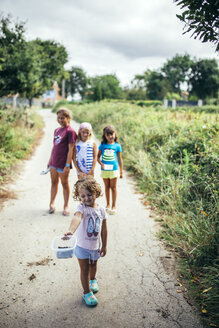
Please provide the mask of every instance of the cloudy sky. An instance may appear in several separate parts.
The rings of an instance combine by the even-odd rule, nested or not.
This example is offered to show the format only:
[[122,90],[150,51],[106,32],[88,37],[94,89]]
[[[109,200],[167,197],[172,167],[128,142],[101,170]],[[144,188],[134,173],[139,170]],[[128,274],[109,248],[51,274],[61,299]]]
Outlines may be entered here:
[[13,20],[26,21],[26,36],[28,40],[37,38],[54,40],[64,45],[69,55],[69,61],[66,70],[72,66],[80,66],[90,76],[105,74],[116,74],[123,86],[128,85],[135,75],[143,73],[147,69],[158,69],[169,59],[178,54],[182,55],[187,53],[196,58],[217,58],[213,44],[204,44],[192,38],[188,34],[182,35],[183,25],[175,15],[181,11],[172,0],[64,0],[0,0],[0,12],[5,15],[11,13]]

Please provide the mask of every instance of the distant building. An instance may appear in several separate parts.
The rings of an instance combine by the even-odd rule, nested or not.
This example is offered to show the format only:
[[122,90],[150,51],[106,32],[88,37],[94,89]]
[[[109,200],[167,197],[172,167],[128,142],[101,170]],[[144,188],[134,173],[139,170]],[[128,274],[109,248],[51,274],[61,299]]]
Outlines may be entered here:
[[42,106],[44,107],[48,107],[52,106],[57,102],[61,100],[62,98],[59,93],[60,89],[57,82],[55,81],[52,87],[54,89],[46,91],[42,96]]

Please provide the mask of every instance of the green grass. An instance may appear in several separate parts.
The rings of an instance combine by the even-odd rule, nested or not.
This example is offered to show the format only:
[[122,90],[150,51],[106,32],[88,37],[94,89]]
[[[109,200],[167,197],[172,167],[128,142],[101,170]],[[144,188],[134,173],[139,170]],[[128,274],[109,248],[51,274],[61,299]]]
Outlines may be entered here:
[[[125,168],[133,172],[138,182],[140,190],[144,193],[146,199],[155,205],[159,214],[162,219],[160,237],[178,253],[190,269],[203,274],[205,278],[202,282],[202,288],[209,288],[213,283],[218,284],[218,266],[215,265],[215,261],[218,257],[218,205],[219,201],[218,184],[219,170],[218,107],[213,106],[189,108],[165,109],[159,106],[155,107],[140,107],[135,104],[120,102],[103,102],[80,105],[67,105],[72,111],[73,117],[77,122],[87,121],[91,123],[97,137],[101,138],[103,127],[107,124],[113,124],[118,131],[119,141],[122,145]],[[204,306],[210,318],[216,322],[217,318],[214,314],[216,297],[209,292],[209,299]],[[197,288],[195,298],[200,300],[201,308],[203,301]]]
[[13,170],[10,168],[15,165],[17,161],[24,158],[32,152],[35,143],[40,130],[43,125],[42,118],[33,111],[27,110],[23,108],[18,108],[17,110],[13,110],[9,108],[5,109],[1,109],[0,112],[0,184],[4,182],[6,177],[13,174]]

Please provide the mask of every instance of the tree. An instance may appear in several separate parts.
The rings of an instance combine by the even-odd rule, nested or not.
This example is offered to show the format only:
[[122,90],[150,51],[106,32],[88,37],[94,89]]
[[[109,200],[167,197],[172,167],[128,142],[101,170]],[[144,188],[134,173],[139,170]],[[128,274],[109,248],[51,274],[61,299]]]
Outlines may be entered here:
[[26,68],[25,64],[25,60],[27,56],[26,52],[26,48],[27,44],[24,37],[24,33],[25,31],[23,22],[16,22],[13,27],[10,16],[6,17],[2,17],[0,21],[0,58],[1,62],[0,77],[0,96],[4,96],[10,94],[15,94],[19,93],[23,89],[25,82],[24,75],[21,73],[24,72]]
[[178,93],[180,94],[181,90],[181,87],[182,83],[188,81],[190,69],[192,62],[192,61],[187,53],[183,56],[177,54],[176,56],[166,62],[161,69],[162,73],[163,72],[165,77],[168,81],[170,89],[167,91]]
[[123,87],[124,97],[125,99],[130,100],[145,100],[146,98],[146,92],[145,88],[141,87],[137,88],[137,87],[128,88],[130,87],[125,87],[124,89]]
[[186,29],[183,34],[192,31],[192,35],[196,40],[197,36],[203,42],[208,42],[206,41],[213,42],[216,46],[216,50],[219,50],[218,34],[219,26],[219,22],[218,18],[219,14],[219,0],[173,0],[184,10],[181,15],[176,15],[179,19],[185,23],[184,29]]
[[120,86],[119,87],[120,82],[119,81],[115,75],[103,75],[101,76],[97,76],[93,78],[90,78],[88,82],[89,85],[87,94],[87,98],[92,100],[94,101],[98,101],[104,99],[116,99],[121,98],[122,94],[122,90]]
[[50,85],[56,80],[57,80],[61,79],[64,74],[65,70],[64,69],[64,64],[67,63],[68,57],[67,51],[66,50],[64,46],[59,43],[52,40],[44,40],[44,41],[38,38],[36,40],[32,41],[35,46],[37,47],[38,51],[39,59],[41,66],[41,71],[42,69],[41,76],[43,81],[43,85],[47,88],[52,86]]
[[162,72],[157,71],[153,70],[153,71],[148,69],[141,75],[136,75],[132,83],[137,89],[142,91],[144,90],[146,98],[152,100],[162,100],[165,96],[166,93],[170,88],[168,81],[164,76]]
[[24,72],[25,80],[26,82],[20,94],[28,99],[31,106],[33,97],[37,97],[47,90],[51,88],[55,80],[61,80],[65,73],[64,69],[64,65],[67,61],[68,55],[65,49],[62,45],[51,40],[47,40],[43,41],[38,38],[38,39],[28,42],[27,45],[28,51],[27,49],[28,56],[26,60],[26,69]]
[[86,74],[83,70],[82,68],[75,66],[68,71],[69,73],[69,77],[66,81],[66,86],[67,94],[72,96],[78,92],[83,100],[86,91],[87,83],[87,79]]
[[217,97],[217,95],[219,87],[219,71],[218,67],[217,62],[215,59],[200,59],[192,64],[191,71],[191,76],[189,81],[191,89],[191,94],[196,95],[201,99],[212,98]]
[[68,56],[64,46],[50,40],[43,41],[38,39],[28,42],[25,39],[25,31],[23,22],[19,22],[12,24],[10,16],[0,18],[0,25],[0,96],[6,96],[9,94],[15,94],[19,93],[20,96],[26,97],[31,105],[33,97],[37,97],[48,89],[50,89],[55,80],[58,80],[64,73],[64,65],[67,61]]
[[146,90],[147,98],[151,100],[162,100],[164,97],[166,93],[166,89],[167,83],[164,82],[166,81],[164,77],[161,72],[147,70],[145,73],[146,81]]

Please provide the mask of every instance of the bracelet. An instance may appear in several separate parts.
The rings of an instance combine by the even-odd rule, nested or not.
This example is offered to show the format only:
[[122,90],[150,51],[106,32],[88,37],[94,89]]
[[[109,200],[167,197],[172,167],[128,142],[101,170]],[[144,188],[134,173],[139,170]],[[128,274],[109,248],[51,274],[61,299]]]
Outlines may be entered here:
[[65,166],[67,167],[71,167],[69,166],[71,165],[66,163]]

